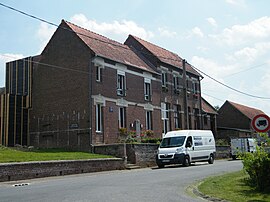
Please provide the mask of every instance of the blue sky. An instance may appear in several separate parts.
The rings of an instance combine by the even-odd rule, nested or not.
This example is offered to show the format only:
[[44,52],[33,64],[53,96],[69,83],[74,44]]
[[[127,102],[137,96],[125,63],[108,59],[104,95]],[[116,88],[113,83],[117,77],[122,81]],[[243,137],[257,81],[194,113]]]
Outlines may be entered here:
[[[138,0],[134,1],[120,0],[109,1],[99,0],[52,0],[42,1],[26,0],[22,1],[14,0],[0,0],[0,2],[59,25],[63,19],[123,43],[130,33],[176,53],[193,65],[214,78],[238,90],[252,95],[270,98],[270,1],[266,0],[176,0],[163,1],[159,0]],[[0,6],[0,86],[4,86],[5,62],[27,56],[40,54],[56,28],[8,9]],[[270,116],[270,99],[259,99],[237,93],[219,84],[204,76],[202,83],[202,95],[214,106],[221,105],[227,100],[235,102],[260,109]]]

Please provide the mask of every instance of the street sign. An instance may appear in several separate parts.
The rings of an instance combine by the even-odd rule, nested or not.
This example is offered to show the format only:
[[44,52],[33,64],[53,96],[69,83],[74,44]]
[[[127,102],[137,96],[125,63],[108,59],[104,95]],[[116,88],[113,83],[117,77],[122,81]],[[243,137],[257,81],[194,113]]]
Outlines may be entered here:
[[253,129],[257,132],[262,132],[260,133],[266,132],[270,130],[270,119],[267,115],[263,114],[259,114],[254,117],[252,121],[252,125]]

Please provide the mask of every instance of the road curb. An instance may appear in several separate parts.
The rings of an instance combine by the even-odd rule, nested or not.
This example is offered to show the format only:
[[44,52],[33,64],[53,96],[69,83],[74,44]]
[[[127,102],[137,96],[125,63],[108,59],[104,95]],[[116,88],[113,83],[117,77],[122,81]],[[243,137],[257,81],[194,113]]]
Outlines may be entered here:
[[201,181],[197,183],[193,185],[192,185],[191,189],[192,187],[192,193],[198,197],[202,198],[208,201],[217,202],[228,202],[227,200],[216,198],[209,196],[204,194],[198,190],[198,186],[204,181]]

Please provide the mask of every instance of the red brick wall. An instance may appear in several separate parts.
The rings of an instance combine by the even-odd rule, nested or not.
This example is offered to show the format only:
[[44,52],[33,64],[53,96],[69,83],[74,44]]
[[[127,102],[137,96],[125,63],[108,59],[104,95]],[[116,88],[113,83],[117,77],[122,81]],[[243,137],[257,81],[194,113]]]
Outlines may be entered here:
[[[75,35],[75,33],[62,29],[57,29],[57,30],[44,50],[39,64],[34,66],[33,73],[33,82],[32,109],[30,112],[30,144],[38,146],[61,147],[66,146],[69,140],[69,146],[75,145],[80,146],[84,144],[89,145],[89,130],[87,136],[85,130],[82,139],[87,141],[83,141],[78,138],[78,131],[73,131],[67,132],[70,128],[70,124],[77,124],[78,128],[76,129],[85,129],[89,128],[89,81],[89,69],[91,57],[90,50]],[[78,121],[74,118],[75,114],[81,117],[77,117]],[[45,133],[45,131],[55,131],[52,133]],[[56,139],[62,139],[56,143]],[[44,132],[39,134],[36,132]]]
[[225,127],[234,128],[245,129],[249,130],[251,126],[250,120],[235,108],[228,103],[226,102],[219,110],[218,112],[219,114],[217,118],[217,121],[218,127]]

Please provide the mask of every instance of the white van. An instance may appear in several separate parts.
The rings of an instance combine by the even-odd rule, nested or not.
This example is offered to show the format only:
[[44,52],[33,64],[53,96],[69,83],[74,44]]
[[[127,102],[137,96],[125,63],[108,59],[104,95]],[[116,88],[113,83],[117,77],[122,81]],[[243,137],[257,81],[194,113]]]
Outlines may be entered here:
[[239,154],[245,153],[246,152],[250,152],[252,153],[256,151],[257,142],[256,139],[252,138],[231,138],[231,153],[230,153],[233,160],[235,160]]
[[208,161],[210,165],[213,164],[216,152],[215,141],[212,131],[208,130],[180,130],[176,131],[171,131],[165,134],[159,147],[156,157],[156,163],[160,169],[166,165],[173,164],[182,164],[185,166],[189,166],[193,162],[204,161]]

